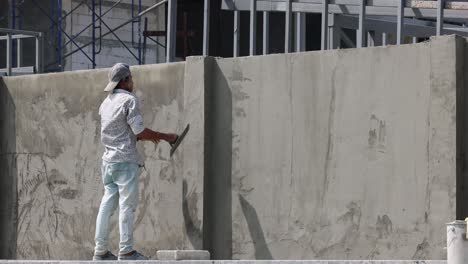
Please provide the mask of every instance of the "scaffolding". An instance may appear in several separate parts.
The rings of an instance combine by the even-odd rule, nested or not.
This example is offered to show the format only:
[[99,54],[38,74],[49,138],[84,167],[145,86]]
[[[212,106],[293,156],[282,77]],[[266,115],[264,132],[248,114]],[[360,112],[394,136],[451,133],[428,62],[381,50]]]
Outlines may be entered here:
[[[145,64],[144,56],[146,52],[147,40],[148,39],[166,50],[166,62],[173,62],[175,59],[175,51],[177,12],[177,0],[162,0],[151,6],[143,10],[142,0],[131,0],[131,18],[112,29],[105,20],[105,15],[121,4],[123,0],[116,0],[108,10],[103,10],[103,0],[82,0],[67,13],[62,14],[62,0],[48,0],[51,7],[49,13],[43,6],[46,1],[40,0],[30,0],[39,11],[50,21],[49,32],[54,37],[55,41],[47,43],[49,49],[53,44],[57,54],[57,61],[42,66],[48,72],[51,66],[58,65],[58,69],[54,69],[51,71],[63,71],[64,60],[69,57],[78,52],[86,57],[90,62],[92,68],[96,68],[96,57],[102,50],[102,41],[104,37],[111,35],[128,51],[138,64]],[[143,26],[142,17],[149,12],[156,9],[167,5],[167,18],[166,43],[165,45],[156,40],[146,33],[148,23],[146,18]],[[79,8],[85,6],[91,13],[91,22],[76,34],[70,35],[63,27],[63,22],[67,17],[71,15]],[[22,30],[23,12],[22,8],[24,1],[12,0],[10,6],[10,30]],[[131,47],[124,42],[115,32],[128,24],[131,24]],[[88,30],[90,30],[91,40],[83,45],[77,44],[77,38]],[[17,45],[14,42],[8,51],[16,56]],[[65,53],[65,49],[69,44],[73,45],[74,49]],[[86,53],[85,48],[89,46],[92,48]],[[137,50],[134,53],[131,48]]]

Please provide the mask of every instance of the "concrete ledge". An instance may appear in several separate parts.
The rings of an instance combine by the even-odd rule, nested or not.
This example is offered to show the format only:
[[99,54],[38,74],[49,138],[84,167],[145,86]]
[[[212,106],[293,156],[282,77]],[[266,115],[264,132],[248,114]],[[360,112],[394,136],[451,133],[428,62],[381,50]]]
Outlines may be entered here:
[[174,260],[210,260],[210,254],[208,251],[204,250],[160,250],[158,251],[157,252],[157,256],[158,260],[165,260],[169,261]]
[[[203,260],[190,260],[166,261],[148,260],[150,261],[119,261],[120,264],[144,263],[165,264],[447,264],[447,260],[241,260],[243,261],[235,260],[215,260],[211,261]],[[89,263],[106,264],[115,263],[115,261],[75,261],[45,260],[0,260],[0,264],[12,263],[37,264],[78,264]]]

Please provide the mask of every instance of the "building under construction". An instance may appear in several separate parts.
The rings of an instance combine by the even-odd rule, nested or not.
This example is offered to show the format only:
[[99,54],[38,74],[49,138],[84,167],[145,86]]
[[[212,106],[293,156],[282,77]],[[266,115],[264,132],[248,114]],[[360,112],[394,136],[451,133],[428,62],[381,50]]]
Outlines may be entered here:
[[[199,264],[298,264],[350,264],[460,264],[468,254],[465,220],[468,216],[468,40],[468,1],[379,0],[0,0],[0,234],[0,263],[58,263],[62,260],[74,260],[78,264],[93,257],[95,222],[102,192],[101,165],[102,151],[99,106],[107,95],[103,90],[108,82],[108,68],[118,61],[130,64],[145,127],[180,133],[190,123],[190,131],[172,156],[171,144],[138,141],[137,146],[146,163],[139,180],[139,203],[134,222],[135,247],[145,255],[156,256],[159,250],[205,250],[209,252]],[[176,264],[170,260],[195,260],[191,251],[172,252],[172,259],[145,263]],[[111,220],[110,248],[118,249],[118,226],[115,214]]]
[[202,55],[229,57],[290,52],[361,47],[421,42],[432,36],[444,34],[458,34],[464,36],[468,34],[465,26],[468,13],[468,2],[459,1],[349,0],[344,1],[306,0],[289,1],[271,0],[177,0],[96,0],[92,1],[70,0],[2,0],[0,4],[1,50],[0,67],[4,73],[19,74],[35,72],[52,72],[109,67],[119,60],[134,65],[184,60],[187,56]]

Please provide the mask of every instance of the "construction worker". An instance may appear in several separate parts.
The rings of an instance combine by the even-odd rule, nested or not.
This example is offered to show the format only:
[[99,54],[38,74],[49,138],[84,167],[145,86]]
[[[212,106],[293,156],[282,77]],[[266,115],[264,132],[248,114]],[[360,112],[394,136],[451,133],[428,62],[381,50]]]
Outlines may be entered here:
[[109,82],[104,91],[110,92],[99,108],[99,114],[101,118],[101,141],[105,148],[102,158],[102,179],[105,191],[100,206],[96,221],[95,246],[93,260],[117,260],[116,256],[108,249],[109,225],[111,216],[119,204],[119,223],[120,239],[118,260],[145,260],[149,258],[133,249],[133,229],[134,217],[138,202],[138,179],[143,162],[137,150],[136,145],[137,140],[145,140],[152,141],[157,144],[161,139],[170,143],[176,142],[177,135],[157,132],[144,127],[138,99],[133,93],[134,87],[129,65],[117,62],[111,69],[108,75]]

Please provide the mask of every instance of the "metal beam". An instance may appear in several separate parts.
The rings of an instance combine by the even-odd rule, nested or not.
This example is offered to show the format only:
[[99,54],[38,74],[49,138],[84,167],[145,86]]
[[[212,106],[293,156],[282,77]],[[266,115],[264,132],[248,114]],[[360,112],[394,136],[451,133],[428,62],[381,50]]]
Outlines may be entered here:
[[439,36],[443,34],[444,14],[445,0],[437,0],[437,20],[436,31],[436,35]]
[[269,12],[263,12],[263,55],[267,55],[269,52]]
[[249,49],[249,55],[252,56],[256,55],[256,33],[257,21],[256,16],[257,18],[256,4],[256,0],[250,0],[250,30]]
[[204,21],[203,40],[203,56],[208,56],[209,54],[209,36],[210,24],[209,26],[210,20],[210,0],[204,0]]
[[43,49],[44,45],[43,44],[43,35],[41,34],[40,36],[36,37],[35,42],[35,51],[36,49],[35,56],[35,68],[37,73],[42,73],[43,71],[44,64],[43,61],[44,56],[43,55]]
[[285,23],[285,53],[287,53],[291,52],[291,24],[292,10],[291,8],[292,4],[292,0],[287,0],[286,6]]
[[397,16],[397,45],[399,45],[402,43],[403,37],[403,32],[404,18],[404,14],[405,0],[400,0],[398,1]]
[[21,39],[17,39],[17,63],[16,67],[21,67],[22,63],[23,56],[22,55],[22,41]]
[[9,33],[13,35],[14,34],[21,35],[36,36],[40,36],[41,34],[41,32],[30,31],[20,30],[4,28],[0,28],[0,33]]
[[166,62],[168,63],[170,62],[174,62],[175,58],[175,52],[176,44],[175,46],[176,36],[176,32],[177,26],[176,28],[177,18],[177,0],[168,0],[168,17],[167,22],[168,20],[167,31],[167,41]]
[[8,75],[8,68],[0,69],[0,73],[7,73],[8,76],[10,76],[14,73],[31,74],[35,73],[34,68],[34,66],[29,66],[25,67],[16,67],[11,69],[11,73]]
[[336,30],[340,28],[339,27],[335,27],[335,21],[334,23],[335,17],[335,15],[333,14],[328,14],[328,47],[326,47],[330,50],[334,49],[338,47],[338,42],[337,42],[339,37],[337,33],[338,31]]
[[366,11],[366,0],[360,0],[359,13],[359,28],[357,32],[357,47],[360,48],[365,47],[366,43],[366,30],[364,22],[365,21]]
[[[33,36],[20,34],[18,35],[11,35],[11,37],[13,40],[18,39],[24,39],[31,38],[35,38],[35,36]],[[5,36],[0,36],[0,40],[6,40],[7,38],[6,34]]]
[[11,76],[12,70],[12,41],[11,34],[9,33],[7,33],[6,54],[6,72],[8,76]]
[[329,0],[322,0],[322,14],[321,33],[321,50],[326,50],[328,45],[328,8]]
[[296,29],[295,38],[296,48],[296,52],[300,52],[305,51],[306,37],[306,14],[304,13],[296,13]]
[[240,11],[234,11],[234,23],[233,44],[233,57],[237,57],[239,56],[239,52],[240,28]]
[[386,32],[383,32],[382,35],[382,46],[387,46],[388,44],[388,37]]

